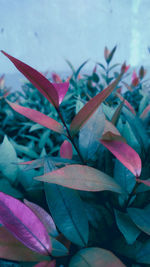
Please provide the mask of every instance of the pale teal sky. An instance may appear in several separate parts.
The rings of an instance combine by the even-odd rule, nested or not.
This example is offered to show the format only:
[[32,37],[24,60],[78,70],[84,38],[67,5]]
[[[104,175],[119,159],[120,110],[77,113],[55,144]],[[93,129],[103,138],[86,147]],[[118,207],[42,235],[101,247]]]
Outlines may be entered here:
[[[69,0],[0,0],[0,48],[38,69],[42,71],[48,69],[51,71],[65,71],[70,70],[64,60],[69,59],[75,67],[79,66],[85,59],[91,58],[91,63],[86,67],[89,68],[97,61],[103,62],[103,49],[106,44],[110,49],[116,44],[119,46],[114,61],[122,62],[125,60],[134,66],[141,64],[149,65],[150,57],[147,48],[150,44],[150,36],[149,32],[150,18],[150,0],[144,0],[75,0],[77,1]],[[11,73],[16,71],[10,62],[0,54],[0,73]]]

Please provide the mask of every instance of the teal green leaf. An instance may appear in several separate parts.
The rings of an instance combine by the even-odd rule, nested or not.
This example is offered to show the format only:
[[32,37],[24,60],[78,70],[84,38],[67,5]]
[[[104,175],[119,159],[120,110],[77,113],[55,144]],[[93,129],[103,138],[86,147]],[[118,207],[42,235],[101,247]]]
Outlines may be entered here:
[[[53,185],[45,183],[44,184],[44,188],[46,196],[47,203],[52,216],[56,225],[60,231],[67,239],[76,244],[82,247],[86,245],[88,241],[88,232],[89,234],[88,225],[88,221],[85,210],[84,205],[78,194],[75,190],[70,189],[57,185]],[[45,164],[45,172],[49,172],[56,168],[55,167],[50,161],[46,161]]]
[[91,159],[93,157],[97,150],[100,145],[99,140],[101,137],[103,133],[105,124],[105,118],[101,105],[96,111],[84,125],[81,129],[79,135],[79,147],[82,155],[85,160]]
[[61,243],[57,240],[55,238],[51,237],[52,249],[52,255],[53,257],[57,257],[66,256],[68,253],[68,249]]
[[0,170],[4,176],[6,176],[9,181],[13,184],[15,181],[17,177],[18,171],[18,167],[15,163],[17,162],[17,156],[15,150],[13,146],[8,139],[7,136],[5,136],[1,145],[0,146]]
[[131,245],[132,244],[135,242],[140,233],[140,231],[132,221],[129,216],[128,214],[121,212],[117,210],[115,210],[115,214],[116,220],[117,225],[120,231],[123,235],[127,242],[127,243]]
[[136,225],[137,227],[147,234],[150,235],[150,208],[149,210],[145,209],[132,208],[128,208],[128,210],[127,210],[129,215],[132,220]]
[[1,179],[0,180],[0,192],[2,192],[6,194],[10,195],[16,198],[23,198],[23,197],[22,193],[17,190],[17,189],[13,187],[7,179],[3,178]]
[[115,266],[120,267],[125,267],[125,265],[111,252],[107,250],[96,247],[91,247],[93,248],[88,248],[80,250],[71,260],[69,264],[69,267],[111,267]]

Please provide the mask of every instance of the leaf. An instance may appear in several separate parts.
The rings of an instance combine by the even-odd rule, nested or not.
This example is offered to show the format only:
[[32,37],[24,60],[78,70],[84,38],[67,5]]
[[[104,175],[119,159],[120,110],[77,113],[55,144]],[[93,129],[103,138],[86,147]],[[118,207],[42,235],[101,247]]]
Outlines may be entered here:
[[136,255],[136,261],[140,263],[149,264],[150,264],[150,252],[149,254],[150,248],[150,240],[148,239],[141,247]]
[[54,237],[58,236],[58,233],[54,222],[51,216],[42,208],[38,205],[34,203],[27,201],[29,200],[24,199],[24,201],[25,205],[29,207],[36,215],[38,217],[45,227],[47,231],[50,235]]
[[136,183],[136,180],[134,176],[120,161],[116,159],[115,161],[114,172],[114,177],[117,183],[123,188],[127,195],[126,194],[126,198],[128,198],[128,196],[132,191]]
[[114,113],[112,118],[111,121],[113,125],[117,125],[117,123],[121,114],[122,108],[124,104],[124,101],[122,101],[118,106]]
[[75,78],[76,80],[81,70],[84,66],[85,64],[86,66],[86,63],[90,60],[87,60],[80,65],[82,66],[79,66],[79,68],[77,70],[74,75],[75,75]]
[[139,177],[141,173],[141,160],[139,156],[136,151],[131,148],[128,144],[118,141],[105,141],[101,140],[101,142],[114,156],[127,168],[137,177]]
[[20,198],[19,199],[23,198],[23,194],[18,190],[11,185],[9,181],[5,178],[1,178],[0,181],[0,192],[2,192],[12,196],[16,198]]
[[108,97],[117,85],[121,78],[123,74],[121,73],[115,81],[113,82],[106,88],[101,92],[95,96],[84,105],[84,106],[78,113],[74,118],[71,123],[70,128],[71,134],[74,135],[81,129],[86,122],[92,115],[97,109],[102,102]]
[[144,210],[136,208],[128,208],[127,210],[129,215],[132,220],[136,225],[137,227],[147,234],[150,235],[150,210],[148,210],[144,209]]
[[60,149],[60,155],[62,158],[71,159],[72,159],[73,152],[72,147],[72,145],[69,141],[65,140],[61,146]]
[[56,261],[54,260],[49,262],[48,261],[44,261],[39,263],[33,266],[36,267],[56,267]]
[[124,107],[122,110],[124,115],[125,115],[126,120],[127,120],[131,127],[135,136],[140,144],[143,151],[143,152],[147,151],[148,146],[147,145],[148,136],[147,135],[144,127],[143,124],[142,124],[140,119],[132,114],[128,109]]
[[150,186],[150,180],[146,180],[136,179],[137,182],[142,183],[148,186]]
[[65,131],[63,127],[60,123],[44,114],[38,111],[28,108],[18,105],[9,101],[6,102],[14,109],[12,110],[14,110],[24,116],[35,122],[40,124],[41,125],[45,127],[61,134],[65,134]]
[[141,154],[141,148],[140,144],[137,139],[133,131],[133,130],[127,120],[123,125],[122,134],[126,140],[128,145],[132,147],[140,156]]
[[8,231],[5,227],[0,227],[0,258],[3,258],[8,260],[19,261],[23,262],[21,261],[31,262],[48,260],[50,258],[47,256],[41,255],[31,250],[25,246],[19,241],[10,233]]
[[57,92],[59,101],[59,106],[61,104],[68,90],[69,86],[69,82],[62,82],[64,83],[60,82],[62,83],[53,83],[53,85],[55,88]]
[[65,167],[55,170],[42,176],[36,177],[34,178],[37,180],[45,182],[50,183],[58,184],[66,187],[79,190],[90,191],[102,191],[106,190],[115,192],[119,193],[123,193],[120,187],[111,177],[104,173],[94,168],[87,166],[74,164],[74,165],[65,166]]
[[44,226],[37,216],[24,204],[20,201],[4,193],[0,192],[0,220],[3,225],[19,240],[26,246],[32,250],[38,253],[45,255],[50,255],[51,249],[51,245],[49,237],[47,232]]
[[[88,222],[84,208],[84,207],[83,203],[78,194],[75,190],[73,190],[56,185],[44,184],[44,188],[46,196],[47,203],[50,211],[55,222],[58,228],[63,235],[72,242],[82,247],[86,245],[88,241],[88,236],[89,232],[88,227]],[[51,162],[46,160],[45,165],[45,172],[49,172],[56,168],[55,167]]]
[[58,107],[59,105],[59,100],[58,96],[57,91],[51,82],[47,79],[43,75],[33,68],[19,60],[15,58],[3,51],[0,51],[7,57],[8,57],[20,72],[40,91],[40,93],[44,95],[53,106]]
[[124,101],[124,103],[133,114],[136,115],[136,113],[134,109],[129,102],[125,99],[118,93],[115,94],[118,96],[121,101]]
[[93,248],[86,248],[79,251],[71,260],[69,264],[69,267],[78,267],[76,266],[83,267],[117,267],[125,267],[125,265],[111,252],[107,250],[95,247],[91,247]]
[[116,45],[112,50],[108,55],[108,56],[106,60],[108,64],[109,64],[112,59],[117,47]]
[[68,249],[60,242],[56,239],[55,238],[51,238],[52,244],[52,256],[55,257],[59,257],[66,256],[68,253]]
[[79,136],[79,148],[84,159],[87,160],[92,158],[96,152],[100,144],[99,143],[99,137],[100,139],[104,130],[105,122],[105,118],[101,105],[96,111],[85,124],[80,131]]
[[127,243],[131,245],[132,244],[135,242],[140,233],[140,231],[132,221],[129,216],[128,214],[121,212],[117,210],[115,210],[115,214],[116,220],[117,225],[120,231],[123,235],[127,242]]
[[13,164],[13,162],[17,162],[17,156],[15,150],[13,146],[9,141],[6,135],[5,136],[1,145],[0,146],[0,170],[4,176],[6,176],[8,178],[9,182],[13,184],[16,180],[18,172],[18,166]]
[[148,115],[149,113],[150,115],[150,103],[144,110],[140,116],[141,119],[145,119]]

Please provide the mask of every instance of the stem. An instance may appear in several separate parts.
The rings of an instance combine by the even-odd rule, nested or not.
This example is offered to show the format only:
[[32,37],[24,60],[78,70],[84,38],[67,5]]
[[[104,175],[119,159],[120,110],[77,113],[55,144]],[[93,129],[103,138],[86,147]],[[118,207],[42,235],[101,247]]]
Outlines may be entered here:
[[84,165],[86,164],[79,150],[74,141],[73,137],[72,137],[68,128],[61,113],[60,112],[59,108],[56,108],[56,110],[65,128],[67,132],[68,136],[67,136],[71,142],[77,152],[80,159]]
[[135,195],[137,187],[138,187],[139,183],[137,181],[133,189],[128,198],[127,202],[125,204],[125,209],[127,209],[130,201],[133,196]]

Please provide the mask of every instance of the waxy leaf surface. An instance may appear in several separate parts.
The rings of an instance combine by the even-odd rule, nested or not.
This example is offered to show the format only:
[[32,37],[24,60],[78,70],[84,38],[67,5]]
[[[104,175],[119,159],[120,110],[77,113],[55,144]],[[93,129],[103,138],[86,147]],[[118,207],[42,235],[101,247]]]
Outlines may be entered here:
[[24,107],[14,103],[7,101],[8,104],[17,112],[33,121],[45,127],[61,134],[65,134],[65,131],[63,127],[60,123],[44,114],[38,111],[28,108]]
[[65,83],[60,82],[62,83],[53,83],[53,85],[55,88],[57,92],[59,100],[59,106],[61,104],[68,90],[69,86],[69,82],[63,82]]
[[107,250],[95,247],[91,247],[93,248],[88,248],[80,250],[71,260],[69,264],[69,267],[125,267],[125,265],[111,252]]
[[[63,187],[58,185],[48,184],[45,183],[44,186],[45,193],[48,206],[54,220],[57,226],[60,231],[67,239],[76,244],[82,247],[86,245],[88,241],[88,236],[89,232],[88,225],[88,221],[84,207],[84,205],[80,197],[76,191],[66,188]],[[44,165],[45,172],[49,172],[56,168],[53,164],[53,163],[49,161],[45,161],[45,167]]]
[[101,140],[101,143],[113,154],[114,154],[117,159],[127,168],[137,177],[139,177],[141,172],[141,160],[139,156],[136,151],[131,148],[128,144],[118,141],[105,141]]
[[71,159],[72,159],[73,152],[72,147],[72,145],[69,141],[65,140],[61,146],[60,149],[60,155],[62,158]]
[[84,106],[78,113],[74,118],[71,123],[70,128],[70,132],[71,130],[72,135],[75,135],[83,126],[86,122],[92,115],[97,109],[102,102],[108,97],[115,88],[120,80],[123,74],[120,74],[117,79],[113,82],[106,88],[104,90],[94,97],[89,101]]
[[47,256],[41,255],[31,250],[25,246],[12,235],[4,226],[0,227],[0,258],[3,258],[8,260],[19,261],[33,262],[40,261],[48,260],[50,258]]
[[80,165],[74,164],[76,165],[70,165],[53,171],[42,176],[36,177],[34,178],[37,180],[43,181],[44,182],[58,184],[63,186],[66,187],[79,190],[90,191],[102,191],[107,190],[119,193],[122,193],[121,187],[109,176],[106,174],[94,168],[88,166]]
[[25,199],[24,202],[37,216],[44,225],[47,230],[47,231],[50,235],[54,237],[58,236],[58,233],[54,222],[51,216],[42,208],[36,204],[28,201],[28,200]]
[[19,240],[26,246],[32,250],[38,253],[45,255],[50,255],[51,249],[51,244],[50,239],[48,233],[45,228],[45,227],[36,215],[24,204],[20,201],[4,193],[0,192],[0,220],[3,225]]
[[129,215],[132,220],[136,225],[139,228],[144,232],[149,235],[150,235],[150,209],[145,209],[147,208],[143,209],[133,208],[128,208],[128,210],[127,210]]
[[10,59],[15,66],[30,82],[47,98],[50,103],[56,107],[60,106],[59,105],[59,100],[57,91],[51,82],[47,79],[39,72],[33,68],[12,56],[3,51],[1,51],[4,55]]

